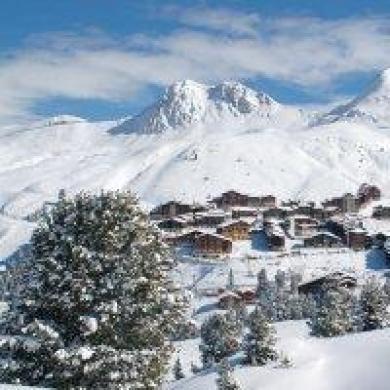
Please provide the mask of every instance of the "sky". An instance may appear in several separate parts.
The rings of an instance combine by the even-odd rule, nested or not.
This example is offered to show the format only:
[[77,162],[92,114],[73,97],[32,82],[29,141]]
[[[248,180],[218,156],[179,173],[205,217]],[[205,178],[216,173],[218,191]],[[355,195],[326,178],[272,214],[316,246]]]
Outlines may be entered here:
[[72,114],[92,120],[114,119],[136,114],[156,99],[168,85],[178,80],[189,79],[212,84],[225,80],[237,80],[269,94],[282,103],[325,108],[349,99],[364,90],[380,71],[390,66],[390,0],[226,0],[222,1],[100,0],[2,0],[0,15],[0,125],[62,114]]

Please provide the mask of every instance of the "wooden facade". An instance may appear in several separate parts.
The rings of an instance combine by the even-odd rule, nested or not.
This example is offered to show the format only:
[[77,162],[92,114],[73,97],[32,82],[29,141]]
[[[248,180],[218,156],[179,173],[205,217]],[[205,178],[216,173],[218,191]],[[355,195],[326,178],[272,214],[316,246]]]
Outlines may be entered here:
[[328,232],[318,232],[312,236],[304,239],[304,246],[307,247],[315,247],[313,248],[320,247],[339,247],[343,245],[342,242],[341,238],[335,235]]
[[158,219],[171,218],[192,212],[192,206],[190,205],[175,201],[170,201],[160,205],[153,209],[150,213],[151,219]]
[[355,250],[362,250],[367,248],[370,244],[370,238],[366,230],[360,229],[353,229],[355,230],[351,230],[347,231],[346,238],[348,247],[349,247]]
[[225,224],[217,228],[217,233],[233,241],[240,240],[249,240],[249,232],[251,225],[243,220],[238,220],[236,221],[232,221]]
[[205,233],[195,238],[195,250],[202,254],[216,255],[223,254],[228,254],[232,252],[232,241],[222,236],[215,234],[209,233]]

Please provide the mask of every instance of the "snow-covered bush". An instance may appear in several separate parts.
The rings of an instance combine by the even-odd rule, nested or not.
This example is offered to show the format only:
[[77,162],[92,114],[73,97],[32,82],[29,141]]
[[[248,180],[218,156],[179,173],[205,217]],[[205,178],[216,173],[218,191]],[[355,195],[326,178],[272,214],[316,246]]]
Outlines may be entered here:
[[167,363],[171,347],[167,341],[180,311],[180,302],[170,289],[167,273],[173,265],[165,246],[161,241],[158,233],[149,223],[147,215],[139,208],[137,200],[131,193],[102,192],[98,195],[81,193],[70,199],[62,191],[57,203],[44,215],[32,237],[32,259],[30,263],[29,278],[32,282],[23,290],[20,301],[9,323],[10,334],[3,338],[1,348],[2,361],[6,362],[1,369],[2,381],[32,385],[44,385],[57,388],[116,389],[153,389],[158,387]]

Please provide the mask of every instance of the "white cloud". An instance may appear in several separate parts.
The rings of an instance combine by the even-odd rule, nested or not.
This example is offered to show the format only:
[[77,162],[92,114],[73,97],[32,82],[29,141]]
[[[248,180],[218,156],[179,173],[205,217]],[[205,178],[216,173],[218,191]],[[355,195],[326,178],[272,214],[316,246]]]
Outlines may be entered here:
[[182,27],[165,36],[133,35],[117,41],[100,31],[88,31],[82,37],[67,33],[32,36],[24,48],[0,60],[0,120],[4,122],[31,115],[33,105],[43,99],[54,97],[97,99],[112,101],[135,98],[143,88],[153,85],[165,86],[178,79],[189,78],[210,82],[225,79],[261,76],[291,82],[306,88],[329,88],[342,74],[379,70],[390,65],[390,37],[388,21],[383,18],[352,19],[332,21],[310,18],[263,19],[256,15],[236,14],[232,11],[197,9],[192,13],[188,11],[177,14]]

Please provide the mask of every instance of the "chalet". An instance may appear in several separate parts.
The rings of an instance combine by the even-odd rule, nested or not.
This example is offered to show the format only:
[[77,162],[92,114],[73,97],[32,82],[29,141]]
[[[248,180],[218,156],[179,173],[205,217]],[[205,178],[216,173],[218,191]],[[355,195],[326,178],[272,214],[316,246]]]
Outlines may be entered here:
[[317,232],[318,228],[318,221],[315,219],[307,216],[301,215],[300,216],[296,216],[293,218],[293,222],[294,234],[296,237],[307,237],[311,236]]
[[268,247],[271,251],[281,251],[285,249],[285,238],[284,234],[277,232],[272,232],[271,234],[267,235]]
[[300,204],[300,202],[295,200],[291,200],[291,199],[287,201],[282,201],[281,204],[282,207],[287,207],[292,209],[296,209]]
[[322,203],[324,207],[335,207],[339,209],[342,213],[356,213],[359,209],[359,202],[358,198],[354,195],[350,193],[346,193],[341,197],[336,197],[326,201]]
[[263,197],[249,195],[240,193],[236,191],[231,190],[223,193],[218,197],[211,200],[211,203],[213,203],[219,208],[225,209],[229,209],[233,207],[242,207],[263,208],[276,207],[276,198],[271,195],[261,196]]
[[256,298],[256,294],[254,290],[249,288],[241,288],[237,290],[236,291],[236,292],[243,302],[247,304],[250,304],[254,302]]
[[218,226],[217,230],[217,234],[219,234],[234,241],[237,240],[245,240],[249,239],[249,231],[251,226],[247,221],[240,220],[233,221],[227,222],[222,225]]
[[274,208],[270,208],[263,211],[263,218],[264,220],[272,218],[283,219],[284,219],[287,217],[288,211],[286,208],[278,207],[272,207]]
[[376,186],[365,183],[360,186],[360,187],[357,194],[360,206],[364,205],[370,202],[375,200],[379,200],[381,197],[381,192],[379,188]]
[[211,233],[205,233],[196,237],[195,241],[194,250],[202,254],[215,255],[224,254],[228,254],[232,252],[232,241],[220,235]]
[[192,206],[190,205],[175,201],[170,201],[160,205],[153,209],[150,213],[150,217],[153,219],[159,219],[170,218],[178,216],[184,214],[192,212]]
[[259,198],[259,206],[257,207],[266,208],[275,208],[277,203],[277,200],[275,196],[271,195],[266,195]]
[[380,205],[380,206],[375,207],[373,211],[372,217],[378,219],[390,219],[390,206],[384,206]]
[[304,246],[307,247],[338,247],[342,246],[342,242],[341,238],[329,232],[319,232],[309,237],[305,238],[304,241]]
[[191,230],[176,236],[175,239],[175,245],[183,245],[194,246],[197,238],[201,235],[205,233],[199,230]]
[[329,219],[331,220],[326,221],[324,226],[326,230],[339,237],[344,241],[346,241],[346,228],[344,224],[341,220],[337,219]]
[[357,197],[350,193],[346,193],[341,199],[342,201],[341,205],[341,209],[343,213],[355,213],[358,211],[359,207],[359,203]]
[[158,228],[165,231],[177,231],[182,229],[186,227],[188,225],[187,224],[186,220],[179,217],[171,217],[173,218],[168,218],[161,221],[157,224]]
[[211,210],[207,212],[198,213],[194,215],[194,226],[212,227],[216,227],[222,223],[224,223],[227,217],[227,215],[224,211],[220,210]]
[[266,226],[264,230],[266,236],[268,248],[272,251],[279,251],[284,250],[285,246],[285,235],[282,229],[279,224],[275,223],[276,224]]
[[233,207],[232,210],[232,218],[235,219],[239,219],[243,217],[257,217],[258,213],[258,209],[251,207]]
[[348,247],[352,248],[354,250],[362,250],[367,248],[370,244],[370,238],[367,231],[363,229],[352,229],[347,231],[346,238]]
[[221,196],[214,198],[211,202],[215,204],[218,208],[225,209],[229,209],[233,207],[247,207],[248,205],[248,195],[243,194],[232,190],[222,193]]
[[310,294],[315,296],[322,294],[325,290],[330,289],[339,288],[341,287],[351,289],[357,287],[357,279],[354,277],[340,272],[336,272],[331,274],[316,278],[310,281],[303,283],[298,286],[298,292],[301,294]]
[[239,295],[234,292],[231,291],[227,291],[223,293],[218,297],[218,306],[223,309],[227,309],[238,304],[242,301],[242,299]]

